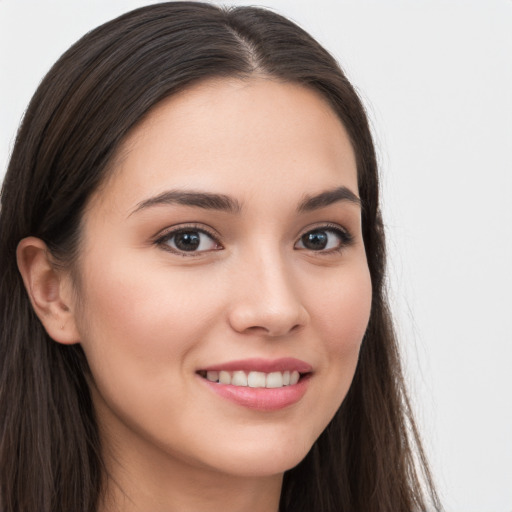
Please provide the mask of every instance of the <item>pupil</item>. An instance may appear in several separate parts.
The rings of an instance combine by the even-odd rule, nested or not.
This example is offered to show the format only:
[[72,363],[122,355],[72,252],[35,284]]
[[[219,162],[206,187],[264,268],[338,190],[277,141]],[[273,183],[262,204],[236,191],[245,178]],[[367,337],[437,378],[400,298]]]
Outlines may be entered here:
[[194,251],[199,247],[200,243],[200,237],[197,232],[183,232],[175,235],[175,244],[178,249],[185,251]]
[[319,250],[323,249],[327,246],[328,238],[326,233],[322,231],[313,231],[306,234],[302,237],[302,242],[305,247],[311,250]]

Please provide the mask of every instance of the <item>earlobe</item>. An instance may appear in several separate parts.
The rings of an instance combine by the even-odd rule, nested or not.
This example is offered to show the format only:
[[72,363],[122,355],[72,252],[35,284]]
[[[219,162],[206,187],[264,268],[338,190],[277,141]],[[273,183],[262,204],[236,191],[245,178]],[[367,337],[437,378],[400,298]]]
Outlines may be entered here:
[[28,237],[21,240],[17,248],[17,264],[33,308],[50,337],[61,344],[74,344],[80,341],[72,305],[72,298],[70,277],[68,273],[58,270],[52,262],[51,254],[46,245],[41,239],[34,237]]

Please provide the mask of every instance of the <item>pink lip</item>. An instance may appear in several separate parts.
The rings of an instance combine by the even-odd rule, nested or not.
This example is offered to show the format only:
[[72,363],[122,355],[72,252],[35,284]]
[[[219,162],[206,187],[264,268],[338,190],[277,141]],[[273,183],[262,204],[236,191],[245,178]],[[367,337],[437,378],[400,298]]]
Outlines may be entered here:
[[289,357],[271,360],[260,358],[254,358],[242,360],[230,361],[225,363],[217,364],[205,368],[201,368],[202,371],[247,371],[259,371],[265,373],[291,371],[297,371],[300,373],[310,373],[313,369],[311,365],[305,362],[295,358]]
[[274,411],[282,409],[297,403],[306,393],[312,370],[312,366],[306,362],[293,358],[284,358],[272,360],[254,358],[250,359],[234,361],[214,365],[201,369],[201,372],[210,371],[258,371],[266,373],[290,371],[297,371],[302,374],[310,374],[301,377],[298,383],[294,385],[284,386],[280,388],[255,388],[222,384],[209,381],[198,374],[198,378],[211,390],[222,397],[234,403],[250,409],[262,411]]
[[254,388],[239,386],[227,385],[209,381],[201,377],[199,377],[203,383],[220,396],[237,404],[247,408],[262,411],[276,411],[292,405],[300,400],[306,392],[310,378],[306,377],[302,378],[297,384],[293,385],[285,386],[281,388]]

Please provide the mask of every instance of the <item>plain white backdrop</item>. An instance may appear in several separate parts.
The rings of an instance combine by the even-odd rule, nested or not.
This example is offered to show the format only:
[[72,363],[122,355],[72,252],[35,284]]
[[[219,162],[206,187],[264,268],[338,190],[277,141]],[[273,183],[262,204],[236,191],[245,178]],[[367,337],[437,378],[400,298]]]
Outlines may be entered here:
[[[226,1],[222,4],[254,4],[270,7],[298,22],[334,54],[363,97],[373,125],[381,165],[384,215],[388,231],[390,267],[390,294],[403,349],[406,370],[419,423],[447,512],[512,512],[512,8],[512,0],[278,0]],[[137,0],[0,0],[0,180],[4,173],[20,119],[40,80],[59,55],[85,32],[123,12],[152,2]]]

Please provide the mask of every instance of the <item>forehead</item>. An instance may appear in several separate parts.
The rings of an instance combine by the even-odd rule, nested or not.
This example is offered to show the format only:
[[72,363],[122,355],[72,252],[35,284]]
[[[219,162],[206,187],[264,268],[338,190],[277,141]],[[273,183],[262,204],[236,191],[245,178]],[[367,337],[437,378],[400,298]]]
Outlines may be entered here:
[[253,190],[272,195],[278,188],[304,195],[305,187],[310,194],[342,185],[350,187],[357,195],[357,173],[354,153],[345,129],[338,117],[326,100],[314,90],[297,84],[282,82],[269,78],[260,77],[247,79],[217,79],[203,82],[161,102],[147,116],[128,136],[118,152],[112,177],[99,194],[109,201],[113,200],[134,205],[144,196],[155,195],[168,188],[207,189],[211,191],[242,196]]

